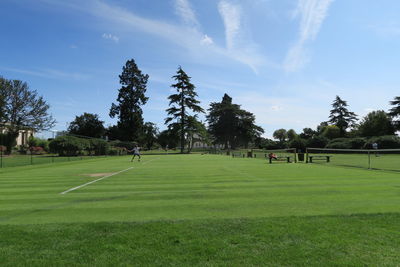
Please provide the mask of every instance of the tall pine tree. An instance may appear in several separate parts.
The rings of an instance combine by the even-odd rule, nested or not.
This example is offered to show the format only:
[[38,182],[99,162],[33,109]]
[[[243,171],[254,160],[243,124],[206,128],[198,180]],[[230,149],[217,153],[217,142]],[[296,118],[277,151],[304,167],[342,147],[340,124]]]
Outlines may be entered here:
[[118,94],[117,104],[112,104],[109,114],[111,118],[117,117],[118,121],[117,128],[118,126],[119,139],[130,141],[138,140],[141,135],[143,127],[143,112],[141,107],[147,103],[148,99],[145,95],[147,88],[147,83],[149,75],[142,73],[132,58],[126,62],[121,75],[119,75],[121,87]]
[[349,127],[355,126],[355,124],[357,120],[357,116],[354,112],[350,112],[347,108],[348,105],[346,101],[342,100],[339,96],[337,96],[332,104],[333,109],[330,111],[329,122],[330,123],[337,126],[340,130],[340,135],[345,137],[346,131]]
[[[176,75],[172,77],[177,83],[171,85],[171,87],[176,89],[178,93],[173,94],[168,97],[170,106],[167,110],[168,117],[165,119],[165,123],[172,127],[176,124],[179,124],[180,132],[180,139],[181,153],[184,152],[186,128],[187,123],[187,118],[190,110],[195,113],[204,113],[204,111],[199,105],[200,101],[195,98],[199,95],[195,92],[195,87],[190,81],[191,77],[188,76],[181,67],[179,67]],[[174,119],[178,121],[174,123],[171,123]]]
[[393,107],[389,110],[389,115],[393,118],[399,118],[399,120],[394,120],[393,122],[396,129],[396,130],[400,130],[400,96],[396,96],[393,101],[390,101],[390,103]]

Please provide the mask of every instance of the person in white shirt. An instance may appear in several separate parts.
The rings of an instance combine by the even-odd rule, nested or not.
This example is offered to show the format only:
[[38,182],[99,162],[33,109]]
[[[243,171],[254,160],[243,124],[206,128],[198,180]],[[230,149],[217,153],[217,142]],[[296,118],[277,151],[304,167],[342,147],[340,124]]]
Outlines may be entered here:
[[136,155],[137,157],[138,155],[138,161],[140,162],[141,157],[140,152],[140,147],[138,147],[137,145],[131,150],[129,151],[132,152],[133,152],[133,158],[132,156],[131,162],[133,162],[133,161]]

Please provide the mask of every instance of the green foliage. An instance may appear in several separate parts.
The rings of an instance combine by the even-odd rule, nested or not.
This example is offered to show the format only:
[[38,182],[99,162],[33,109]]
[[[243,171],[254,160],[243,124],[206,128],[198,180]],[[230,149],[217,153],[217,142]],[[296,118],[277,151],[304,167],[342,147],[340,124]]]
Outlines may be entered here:
[[392,120],[389,115],[385,112],[381,110],[377,111],[373,111],[367,114],[363,119],[358,127],[358,131],[361,136],[368,137],[377,136],[390,135],[394,135],[395,131]]
[[365,138],[337,138],[332,140],[327,144],[326,148],[343,149],[360,149],[364,148],[367,141]]
[[45,139],[43,139],[31,136],[28,140],[28,146],[31,147],[40,147],[44,149],[42,150],[49,151],[49,141],[48,141]]
[[390,103],[393,107],[389,110],[389,115],[394,119],[398,118],[396,119],[398,120],[394,120],[394,123],[393,121],[396,130],[400,130],[400,96],[396,96],[393,101],[390,101]]
[[287,135],[288,141],[292,141],[298,137],[298,136],[294,129],[290,129],[287,131]]
[[302,152],[304,153],[306,149],[306,140],[303,139],[297,136],[295,137],[290,142],[289,140],[288,146],[291,148],[296,148],[297,150],[297,152]]
[[113,141],[111,142],[111,146],[114,147],[125,148],[127,150],[132,150],[136,144],[135,142],[124,141],[120,141],[116,140],[118,141]]
[[188,116],[187,120],[187,124],[185,128],[186,136],[186,140],[188,140],[188,147],[187,151],[190,153],[193,148],[194,143],[197,142],[209,143],[209,138],[207,130],[205,125],[201,122],[197,120],[196,116]]
[[339,138],[341,135],[341,131],[338,126],[333,125],[329,125],[325,127],[322,133],[322,136],[328,138],[328,139],[332,139]]
[[179,125],[175,125],[174,124],[170,125],[169,129],[163,131],[159,134],[157,138],[157,142],[162,148],[167,149],[172,149],[176,148],[179,144],[180,139],[179,130]]
[[143,127],[143,133],[140,140],[143,144],[146,149],[148,150],[152,149],[155,144],[157,140],[157,136],[159,133],[159,131],[156,125],[156,124],[150,122],[146,122]]
[[26,128],[30,128],[36,131],[45,130],[54,126],[55,121],[48,112],[50,107],[48,103],[44,100],[42,96],[39,96],[36,90],[30,90],[28,84],[19,80],[6,80],[0,77],[0,93],[1,97],[0,102],[0,109],[1,113],[0,118],[0,122],[5,122],[9,123],[10,131],[16,133],[21,129]]
[[5,146],[6,148],[5,152],[7,153],[5,154],[10,154],[12,150],[12,148],[16,146],[17,142],[16,141],[17,136],[18,138],[18,133],[12,132],[9,132],[5,133],[0,133],[0,145]]
[[304,139],[308,139],[312,138],[317,135],[317,131],[312,130],[314,129],[308,128],[304,128],[302,133],[299,136]]
[[171,85],[171,87],[176,89],[178,93],[168,96],[170,108],[166,109],[168,116],[165,120],[165,124],[171,125],[171,122],[176,119],[180,126],[180,138],[181,154],[184,151],[186,130],[188,125],[188,118],[190,110],[195,113],[204,113],[204,109],[199,106],[200,102],[195,98],[199,95],[195,92],[195,87],[190,81],[191,77],[186,74],[181,67],[179,67],[176,75],[171,78],[176,79],[176,83]]
[[286,144],[281,144],[283,143],[279,142],[266,138],[265,138],[262,143],[261,145],[262,147],[263,148],[267,150],[271,150],[285,148],[286,146]]
[[329,141],[330,140],[323,136],[313,136],[312,138],[306,139],[306,146],[312,148],[325,148]]
[[392,135],[387,135],[389,136],[384,136],[374,137],[370,138],[365,145],[365,148],[371,149],[373,143],[377,143],[379,149],[393,149],[400,148],[400,137]]
[[261,127],[255,124],[255,118],[254,114],[240,108],[240,105],[234,104],[232,103],[232,99],[229,95],[225,94],[224,95],[221,102],[214,102],[210,104],[209,113],[206,117],[209,125],[209,131],[213,138],[215,144],[224,144],[225,149],[231,148],[234,149],[240,145],[247,147],[249,143],[251,143],[261,136],[264,131]]
[[147,88],[146,88],[149,75],[142,73],[133,59],[127,61],[123,69],[122,73],[119,77],[121,86],[118,93],[117,104],[112,104],[109,114],[111,118],[117,117],[118,121],[117,125],[118,131],[114,131],[114,133],[118,134],[118,139],[132,141],[138,141],[142,132],[143,123],[142,108],[140,107],[147,103],[148,99],[145,95]]
[[278,141],[282,143],[285,142],[288,137],[287,131],[284,129],[279,129],[275,131],[274,130],[273,136],[274,138],[280,140]]
[[347,108],[347,102],[343,100],[338,96],[337,95],[332,105],[333,109],[330,111],[329,122],[330,123],[337,126],[339,128],[340,132],[340,137],[344,137],[346,133],[346,129],[347,129],[356,125],[355,124],[357,120],[357,116],[354,112],[350,112]]
[[98,115],[96,114],[87,113],[85,112],[84,114],[80,116],[76,116],[74,120],[69,124],[68,131],[71,134],[97,138],[101,138],[105,134],[104,121],[100,120]]
[[91,139],[87,140],[87,145],[85,149],[90,152],[88,153],[91,155],[95,154],[93,155],[97,156],[102,155],[107,155],[110,149],[110,146],[108,142],[102,139]]
[[82,154],[84,150],[88,148],[89,144],[88,140],[72,136],[60,136],[50,141],[49,146],[51,152],[53,153],[57,153],[61,156],[76,156]]

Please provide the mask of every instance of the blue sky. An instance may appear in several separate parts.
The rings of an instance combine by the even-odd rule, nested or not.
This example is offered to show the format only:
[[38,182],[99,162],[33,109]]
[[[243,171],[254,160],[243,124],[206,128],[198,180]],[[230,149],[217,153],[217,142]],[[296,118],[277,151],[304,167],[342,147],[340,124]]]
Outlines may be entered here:
[[399,54],[400,36],[400,2],[395,0],[372,1],[352,0],[136,0],[2,0],[0,11],[0,76],[27,81],[32,89],[37,90],[51,104],[51,112],[57,120],[56,130],[64,130],[69,122],[84,112],[95,113],[108,125],[115,123],[108,115],[111,104],[116,99],[119,87],[118,76],[127,60],[133,58],[143,72],[150,75],[147,94],[150,99],[144,110],[145,121],[155,122],[162,129],[171,88],[172,78],[179,65],[192,77],[203,107],[207,109],[210,102],[220,101],[224,93],[228,93],[235,102],[256,115],[257,123],[266,130],[265,136],[270,137],[277,128],[294,129],[299,132],[306,127],[314,128],[321,122],[327,120],[331,104],[336,95],[349,102],[349,108],[361,117],[373,110],[389,108],[389,101],[400,95]]

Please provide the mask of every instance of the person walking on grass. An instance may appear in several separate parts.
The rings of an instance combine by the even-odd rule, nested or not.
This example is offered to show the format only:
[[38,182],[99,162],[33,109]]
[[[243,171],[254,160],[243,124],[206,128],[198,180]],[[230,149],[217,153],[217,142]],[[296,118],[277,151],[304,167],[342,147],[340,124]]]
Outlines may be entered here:
[[138,161],[139,163],[141,158],[140,151],[140,146],[139,148],[136,144],[133,149],[129,151],[132,152],[133,152],[133,156],[131,160],[132,163],[133,161],[136,155],[137,157],[138,155]]

